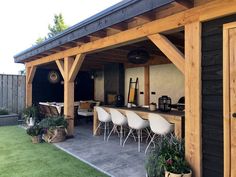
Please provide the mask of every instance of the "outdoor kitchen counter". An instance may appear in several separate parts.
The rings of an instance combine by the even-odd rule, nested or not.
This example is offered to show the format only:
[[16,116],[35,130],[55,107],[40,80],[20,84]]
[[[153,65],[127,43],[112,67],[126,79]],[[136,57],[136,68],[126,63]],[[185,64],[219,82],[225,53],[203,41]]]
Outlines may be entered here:
[[[184,115],[185,115],[184,111],[181,111],[173,110],[169,112],[162,112],[158,110],[154,111],[150,111],[148,108],[138,107],[132,108],[122,107],[104,106],[100,106],[102,107],[107,111],[109,112],[109,109],[112,108],[119,110],[121,113],[125,114],[125,111],[128,110],[133,111],[138,114],[138,115],[144,119],[148,119],[148,113],[151,113],[158,114],[164,117],[169,122],[174,124],[174,131],[176,136],[179,137],[183,137],[184,133]],[[97,117],[97,113],[95,109],[94,108],[94,113],[93,130],[93,134],[96,135],[95,132],[99,122]]]

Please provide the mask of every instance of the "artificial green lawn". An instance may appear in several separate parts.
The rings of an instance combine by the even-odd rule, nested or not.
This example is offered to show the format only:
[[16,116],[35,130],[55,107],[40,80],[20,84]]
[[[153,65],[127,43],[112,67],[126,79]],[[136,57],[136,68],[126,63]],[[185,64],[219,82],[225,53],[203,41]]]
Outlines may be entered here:
[[34,144],[31,143],[30,138],[25,132],[25,130],[16,126],[8,126],[6,127],[0,127],[0,177],[102,177],[107,176],[102,173],[84,163],[70,155],[60,150],[54,146],[46,143]]

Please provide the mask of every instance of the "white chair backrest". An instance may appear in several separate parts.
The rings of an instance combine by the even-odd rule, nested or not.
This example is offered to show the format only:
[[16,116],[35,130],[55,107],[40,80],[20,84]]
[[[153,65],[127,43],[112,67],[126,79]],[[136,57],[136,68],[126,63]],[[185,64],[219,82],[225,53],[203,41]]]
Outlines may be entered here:
[[147,121],[142,119],[141,117],[134,112],[132,111],[126,111],[126,114],[128,121],[129,128],[130,127],[134,129],[139,129],[143,127],[143,125],[147,123]]
[[160,135],[164,135],[170,133],[172,130],[173,132],[173,125],[171,124],[164,118],[160,115],[151,113],[149,113],[148,117],[150,124],[151,130],[155,133]]
[[115,125],[122,125],[126,123],[127,123],[127,119],[125,115],[124,115],[119,111],[115,109],[110,108],[110,112],[112,121]]
[[101,107],[97,106],[95,108],[97,112],[99,121],[103,122],[107,122],[111,121],[111,117],[109,113],[106,111],[104,111],[106,110]]

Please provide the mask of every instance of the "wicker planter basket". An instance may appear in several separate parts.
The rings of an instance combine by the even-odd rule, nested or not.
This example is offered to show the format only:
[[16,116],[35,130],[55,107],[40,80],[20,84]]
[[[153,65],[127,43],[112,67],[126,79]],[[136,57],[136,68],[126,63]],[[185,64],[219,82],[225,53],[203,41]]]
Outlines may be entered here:
[[67,133],[66,129],[61,127],[58,127],[52,130],[48,131],[47,132],[47,133],[43,135],[43,139],[47,142],[50,143],[55,143],[64,141],[66,138]]
[[166,171],[165,172],[165,177],[192,177],[192,173],[190,170],[190,173],[186,174],[176,174]]
[[36,144],[39,143],[40,143],[41,139],[40,135],[36,136],[32,136],[31,139],[32,143]]

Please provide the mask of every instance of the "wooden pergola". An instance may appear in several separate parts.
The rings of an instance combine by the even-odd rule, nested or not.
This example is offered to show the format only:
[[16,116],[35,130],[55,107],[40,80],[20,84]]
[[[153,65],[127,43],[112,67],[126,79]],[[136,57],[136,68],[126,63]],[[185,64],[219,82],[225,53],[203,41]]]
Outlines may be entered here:
[[[202,177],[202,130],[201,126],[202,122],[202,112],[201,61],[201,23],[236,13],[236,0],[216,0],[205,3],[200,1],[189,3],[189,1],[180,0],[174,1],[167,5],[159,7],[156,9],[136,16],[131,19],[123,21],[86,35],[75,40],[34,55],[19,60],[15,57],[17,62],[24,62],[26,66],[26,105],[29,106],[32,104],[32,83],[36,68],[43,64],[55,62],[64,79],[64,114],[69,123],[68,131],[70,135],[73,135],[74,129],[73,116],[74,118],[74,80],[82,65],[87,66],[95,66],[99,67],[102,62],[108,60],[103,54],[108,54],[108,58],[116,50],[118,50],[124,46],[128,46],[141,41],[149,40],[156,46],[158,51],[160,51],[184,74],[185,78],[185,141],[186,157],[192,168],[195,177]],[[181,50],[177,43],[170,41],[172,33],[184,31],[183,35],[184,45],[184,51]],[[230,172],[235,168],[230,165],[229,159],[225,156],[225,177],[230,177]],[[149,77],[146,73],[145,78],[145,102],[149,103]],[[100,54],[100,60],[93,59]],[[145,67],[145,73],[149,72],[149,68]],[[203,5],[197,6],[198,3]]]

